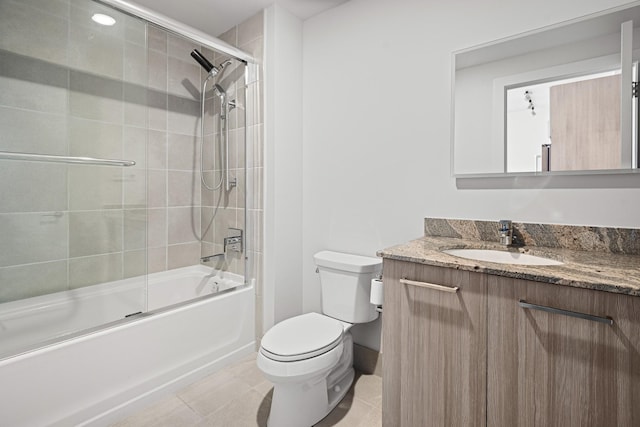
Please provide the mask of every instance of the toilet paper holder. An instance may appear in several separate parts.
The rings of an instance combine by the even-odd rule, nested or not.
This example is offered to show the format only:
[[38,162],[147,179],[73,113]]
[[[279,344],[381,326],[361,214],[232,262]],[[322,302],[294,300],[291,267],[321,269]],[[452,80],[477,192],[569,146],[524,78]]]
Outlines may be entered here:
[[382,313],[383,297],[383,282],[381,277],[379,278],[375,278],[371,280],[370,303],[376,307],[376,311]]

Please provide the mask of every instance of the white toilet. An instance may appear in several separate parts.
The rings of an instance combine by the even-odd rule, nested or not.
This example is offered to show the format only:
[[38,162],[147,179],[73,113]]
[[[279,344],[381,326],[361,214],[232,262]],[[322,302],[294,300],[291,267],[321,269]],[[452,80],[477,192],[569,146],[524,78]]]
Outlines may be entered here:
[[268,427],[309,427],[321,420],[340,402],[353,382],[353,342],[349,330],[353,324],[370,322],[378,317],[378,313],[370,301],[371,280],[381,275],[382,259],[327,251],[321,251],[313,256],[319,272],[322,291],[322,314],[308,313],[285,320],[272,327],[263,337],[257,359],[257,366],[274,385],[270,414],[267,423]]

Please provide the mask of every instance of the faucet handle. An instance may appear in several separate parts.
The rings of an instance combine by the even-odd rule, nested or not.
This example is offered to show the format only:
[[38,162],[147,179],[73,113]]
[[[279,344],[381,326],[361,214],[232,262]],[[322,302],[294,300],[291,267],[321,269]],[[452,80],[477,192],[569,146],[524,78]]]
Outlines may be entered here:
[[499,227],[500,231],[506,231],[504,232],[511,230],[512,226],[512,221],[510,220],[499,220]]
[[512,235],[513,231],[512,226],[512,222],[509,220],[499,220],[500,244],[508,246],[512,244]]

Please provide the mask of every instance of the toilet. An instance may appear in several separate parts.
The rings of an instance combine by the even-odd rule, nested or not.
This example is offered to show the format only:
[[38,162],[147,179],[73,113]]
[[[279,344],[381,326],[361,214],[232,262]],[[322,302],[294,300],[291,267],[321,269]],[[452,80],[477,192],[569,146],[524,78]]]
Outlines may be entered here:
[[314,258],[320,277],[322,296],[322,313],[308,313],[287,319],[275,325],[264,335],[257,357],[257,366],[274,387],[267,427],[309,427],[323,419],[340,401],[348,391],[354,379],[353,358],[353,341],[349,330],[353,324],[371,322],[379,316],[376,307],[370,303],[371,280],[380,276],[383,262],[378,258],[326,251],[315,253]]

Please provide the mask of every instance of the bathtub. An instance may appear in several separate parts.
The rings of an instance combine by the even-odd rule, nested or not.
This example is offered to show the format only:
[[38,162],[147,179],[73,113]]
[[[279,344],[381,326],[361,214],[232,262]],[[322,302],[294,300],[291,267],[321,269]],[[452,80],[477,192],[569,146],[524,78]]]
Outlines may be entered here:
[[[22,354],[0,360],[0,424],[10,426],[66,426],[73,425],[100,426],[107,425],[186,385],[220,369],[254,351],[254,286],[244,284],[239,276],[198,265],[149,275],[146,291],[140,279],[131,279],[4,304],[0,316],[3,340],[16,340],[12,345],[26,348]],[[28,341],[35,336],[49,337],[62,336],[64,340],[31,350]],[[108,323],[106,327],[65,338],[64,332],[83,326],[93,327],[101,321]],[[143,305],[145,292],[148,312],[137,314],[130,311]],[[39,327],[33,328],[32,315],[38,316]]]

